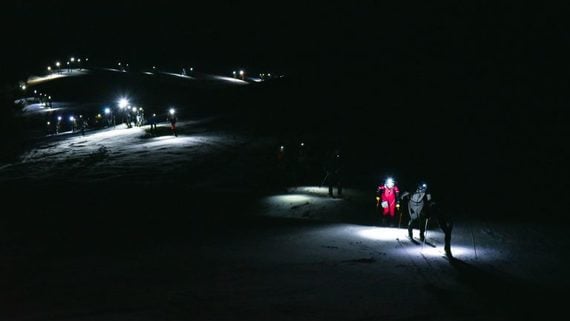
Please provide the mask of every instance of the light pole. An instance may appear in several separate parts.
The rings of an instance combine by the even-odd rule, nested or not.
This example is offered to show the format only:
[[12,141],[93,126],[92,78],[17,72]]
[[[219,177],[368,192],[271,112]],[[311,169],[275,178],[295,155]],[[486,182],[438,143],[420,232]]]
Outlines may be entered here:
[[56,66],[58,69],[58,73],[62,72],[61,71],[61,67],[60,69],[61,65],[60,62],[56,62]]
[[243,81],[244,79],[244,74],[245,74],[244,70],[240,70],[239,73],[240,76]]

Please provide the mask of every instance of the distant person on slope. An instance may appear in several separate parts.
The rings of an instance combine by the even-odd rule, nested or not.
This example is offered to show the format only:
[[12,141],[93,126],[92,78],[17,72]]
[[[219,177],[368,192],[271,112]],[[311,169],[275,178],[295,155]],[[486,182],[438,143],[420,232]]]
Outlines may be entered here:
[[171,129],[175,137],[176,135],[177,137],[177,131],[176,127],[177,117],[175,114],[175,110],[171,108],[168,114],[168,119],[171,125]]
[[342,198],[342,176],[341,178],[342,170],[342,161],[340,151],[337,149],[332,153],[327,162],[325,166],[327,174],[325,179],[328,183],[328,192],[330,197],[334,197],[333,192],[335,185],[337,189],[337,196]]
[[155,113],[153,113],[149,119],[150,129],[151,134],[156,134],[156,128],[157,118]]

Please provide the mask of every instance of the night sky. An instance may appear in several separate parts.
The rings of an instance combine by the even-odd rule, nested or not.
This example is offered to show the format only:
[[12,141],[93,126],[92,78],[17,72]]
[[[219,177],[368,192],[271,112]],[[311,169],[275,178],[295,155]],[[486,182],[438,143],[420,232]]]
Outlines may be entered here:
[[334,70],[334,74],[394,75],[405,71],[415,78],[470,78],[474,81],[487,81],[498,76],[528,80],[548,72],[564,72],[568,69],[555,63],[567,55],[568,45],[564,8],[546,6],[528,7],[482,2],[455,4],[432,4],[422,3],[394,4],[390,2],[364,1],[354,4],[338,1],[293,5],[288,2],[243,4],[231,1],[209,1],[205,3],[173,2],[145,4],[134,1],[54,1],[47,3],[38,0],[5,4],[1,13],[4,44],[3,68],[12,74],[22,67],[32,69],[42,67],[55,59],[72,55],[89,55],[100,61],[127,60],[141,64],[185,62],[211,69],[241,66],[281,69],[285,71],[315,72],[321,76]]
[[[155,2],[147,5],[134,1],[55,1],[51,2],[27,1],[3,5],[0,20],[3,36],[2,83],[12,85],[58,59],[62,60],[73,55],[89,57],[94,63],[108,66],[125,60],[135,68],[144,68],[154,64],[178,69],[180,65],[190,65],[205,71],[227,73],[240,66],[256,72],[271,70],[291,76],[305,91],[299,96],[312,95],[314,100],[329,104],[332,111],[342,111],[341,119],[352,112],[373,113],[387,105],[405,109],[398,115],[415,114],[419,116],[403,132],[408,140],[414,141],[414,131],[424,133],[438,127],[432,137],[444,142],[435,152],[450,151],[436,161],[457,157],[468,162],[465,167],[480,169],[470,177],[475,181],[485,173],[503,182],[500,189],[548,182],[548,195],[567,186],[565,160],[567,131],[570,41],[566,7],[541,4],[530,6],[483,1],[437,4],[425,2],[405,3],[369,1],[333,1],[314,3],[267,2],[242,4],[234,1],[182,2]],[[360,129],[359,124],[351,124],[347,129]],[[406,119],[398,119],[405,126]]]

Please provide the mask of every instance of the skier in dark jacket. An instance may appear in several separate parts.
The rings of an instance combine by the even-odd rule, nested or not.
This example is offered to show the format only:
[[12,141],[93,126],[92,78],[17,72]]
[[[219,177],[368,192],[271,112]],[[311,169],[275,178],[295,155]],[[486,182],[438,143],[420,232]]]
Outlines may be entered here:
[[412,238],[413,223],[418,222],[420,231],[420,239],[425,242],[425,234],[428,223],[433,219],[437,221],[444,234],[444,248],[446,256],[450,258],[452,257],[451,248],[451,235],[453,227],[453,221],[449,212],[450,211],[443,210],[432,198],[427,188],[426,184],[423,183],[418,185],[416,191],[412,194],[405,192],[401,198],[405,198],[409,197],[408,208],[410,216],[410,220],[408,226],[408,236]]
[[402,197],[409,197],[408,206],[408,210],[410,218],[408,224],[408,236],[411,240],[413,237],[413,226],[416,222],[419,224],[420,236],[420,240],[424,242],[425,236],[425,230],[426,214],[424,210],[426,203],[431,201],[431,195],[427,191],[427,185],[424,183],[420,183],[417,187],[416,191],[410,195],[407,191]]
[[454,224],[451,216],[450,212],[443,209],[434,201],[430,201],[427,206],[426,210],[426,219],[436,219],[440,227],[444,233],[444,248],[446,256],[450,258],[452,257],[451,248],[451,236]]
[[337,186],[337,196],[340,197],[342,196],[342,176],[341,178],[342,170],[342,164],[341,155],[339,150],[335,150],[331,155],[326,164],[325,167],[327,174],[325,179],[328,184],[329,197],[334,197],[333,192],[334,187]]

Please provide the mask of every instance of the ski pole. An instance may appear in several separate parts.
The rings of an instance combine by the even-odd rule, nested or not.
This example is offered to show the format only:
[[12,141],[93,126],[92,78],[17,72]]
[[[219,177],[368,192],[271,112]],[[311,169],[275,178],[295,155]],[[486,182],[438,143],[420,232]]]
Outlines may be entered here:
[[327,173],[319,186],[320,188],[322,186],[328,177],[329,175],[329,173]]
[[400,207],[398,203],[397,209],[398,207],[399,217],[399,222],[398,226],[399,230],[401,228],[402,212]]
[[430,218],[426,218],[424,233],[424,237],[422,245],[422,249],[423,251],[423,246],[425,245],[427,238],[427,230],[429,219]]

